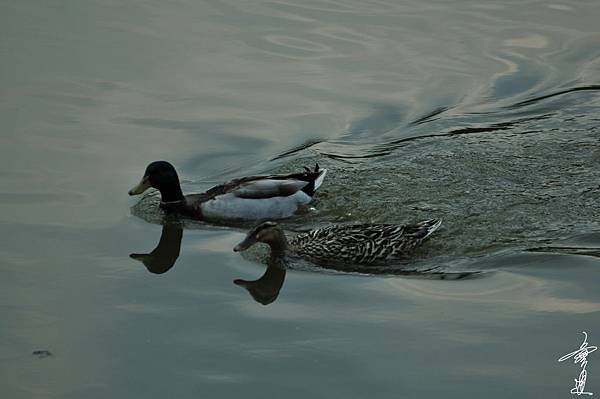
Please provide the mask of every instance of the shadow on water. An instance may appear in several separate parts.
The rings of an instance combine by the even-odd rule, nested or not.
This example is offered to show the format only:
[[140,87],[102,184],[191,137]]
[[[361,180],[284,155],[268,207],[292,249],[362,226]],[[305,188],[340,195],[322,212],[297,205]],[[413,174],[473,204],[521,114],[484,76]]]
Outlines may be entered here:
[[[328,271],[365,277],[380,276],[414,278],[430,280],[457,280],[477,278],[482,277],[490,273],[481,271],[455,272],[442,271],[440,266],[421,270],[415,269],[409,270],[399,266],[391,266],[387,267],[383,266],[375,267],[360,266],[330,267],[319,267],[313,265],[306,266],[302,269],[320,272]],[[263,275],[256,280],[248,280],[238,279],[234,280],[235,284],[244,288],[248,291],[255,301],[264,305],[268,305],[276,300],[284,283],[286,275],[286,270],[289,268],[293,269],[295,265],[290,266],[290,261],[285,258],[269,256],[267,260],[267,267]]]
[[267,262],[267,268],[262,276],[256,280],[251,280],[235,279],[233,283],[247,290],[255,301],[264,305],[268,305],[276,300],[285,281],[287,265],[284,258],[270,256]]
[[149,272],[156,274],[163,274],[170,270],[175,264],[179,256],[183,234],[183,227],[177,223],[168,223],[163,225],[159,242],[155,249],[149,253],[134,253],[130,254],[131,258],[142,262]]

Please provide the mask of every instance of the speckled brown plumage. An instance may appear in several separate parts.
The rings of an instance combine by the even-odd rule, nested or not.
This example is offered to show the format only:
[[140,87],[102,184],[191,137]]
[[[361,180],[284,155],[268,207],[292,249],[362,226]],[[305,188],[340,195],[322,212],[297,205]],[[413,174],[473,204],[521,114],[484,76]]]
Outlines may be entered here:
[[428,236],[439,227],[442,221],[434,219],[415,224],[405,225],[383,224],[335,225],[300,234],[290,240],[288,249],[294,253],[314,261],[339,262],[359,264],[375,264],[405,258]]
[[383,264],[391,261],[404,259],[431,234],[441,226],[441,219],[432,219],[415,224],[402,225],[394,224],[374,224],[334,225],[299,234],[288,241],[280,227],[274,222],[265,222],[257,226],[248,233],[245,239],[234,248],[235,251],[243,251],[258,242],[267,243],[271,248],[272,254],[281,255],[295,255],[319,264]]

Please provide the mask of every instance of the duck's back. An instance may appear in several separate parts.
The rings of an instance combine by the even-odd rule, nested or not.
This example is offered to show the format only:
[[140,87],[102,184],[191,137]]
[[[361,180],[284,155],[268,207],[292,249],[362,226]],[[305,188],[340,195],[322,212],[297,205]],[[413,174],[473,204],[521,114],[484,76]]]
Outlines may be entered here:
[[430,234],[438,228],[441,222],[437,220],[431,220],[411,225],[383,224],[334,225],[297,235],[290,243],[291,251],[312,261],[319,263],[379,264],[404,258],[408,255]]
[[204,219],[234,219],[257,220],[270,218],[277,219],[290,217],[298,210],[299,206],[305,205],[310,202],[315,191],[321,184],[327,171],[326,169],[319,169],[318,164],[314,171],[285,175],[251,176],[234,180],[212,188],[197,198],[196,204]]

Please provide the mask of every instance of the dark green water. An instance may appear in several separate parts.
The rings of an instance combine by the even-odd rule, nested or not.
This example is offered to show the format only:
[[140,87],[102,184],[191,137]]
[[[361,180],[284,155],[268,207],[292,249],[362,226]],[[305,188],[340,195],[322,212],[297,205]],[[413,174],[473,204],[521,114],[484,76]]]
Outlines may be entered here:
[[[590,345],[600,344],[600,204],[600,112],[600,4],[596,1],[557,2],[531,1],[457,2],[327,1],[22,1],[0,3],[0,222],[2,237],[0,248],[0,379],[2,398],[79,398],[198,397],[375,398],[568,397],[580,366],[556,360],[579,347],[585,330]],[[309,264],[292,264],[286,272],[268,262],[259,248],[241,256],[231,251],[246,229],[164,219],[152,194],[140,200],[126,196],[149,161],[167,158],[178,168],[185,192],[197,192],[239,175],[293,171],[316,162],[330,170],[312,210],[281,223],[291,233],[336,222],[407,222],[440,216],[445,224],[405,268],[418,271],[434,268],[446,277],[474,271],[477,278],[443,279],[412,275],[369,276],[322,271]],[[600,355],[590,353],[586,391],[600,392]],[[146,266],[128,255],[149,253],[158,246]]]

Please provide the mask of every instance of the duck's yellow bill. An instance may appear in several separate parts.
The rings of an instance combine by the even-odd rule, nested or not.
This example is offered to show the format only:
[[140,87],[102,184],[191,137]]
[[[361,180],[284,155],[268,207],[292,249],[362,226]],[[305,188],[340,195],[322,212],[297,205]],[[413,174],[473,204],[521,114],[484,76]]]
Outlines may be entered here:
[[128,192],[129,195],[137,195],[141,194],[151,187],[150,181],[147,177],[143,177],[141,181]]

